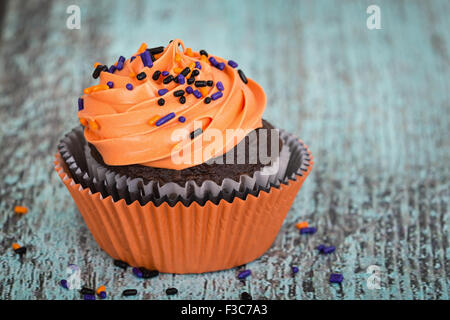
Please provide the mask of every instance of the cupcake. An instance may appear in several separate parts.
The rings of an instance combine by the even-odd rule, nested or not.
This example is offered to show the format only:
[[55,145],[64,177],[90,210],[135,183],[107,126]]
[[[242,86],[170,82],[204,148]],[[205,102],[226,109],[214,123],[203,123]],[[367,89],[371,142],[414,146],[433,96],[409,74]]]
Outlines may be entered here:
[[55,168],[73,198],[98,245],[113,258],[124,261],[133,266],[173,273],[198,273],[226,269],[247,263],[259,257],[271,246],[296,195],[312,167],[312,157],[306,145],[297,138],[281,129],[277,129],[262,118],[266,105],[265,91],[241,70],[236,62],[208,54],[204,49],[197,52],[185,47],[183,41],[176,39],[164,47],[147,48],[145,42],[129,60],[121,56],[111,67],[98,63],[94,65],[93,78],[99,80],[98,84],[85,89],[78,101],[78,116],[82,125],[73,129],[61,139],[55,161]]

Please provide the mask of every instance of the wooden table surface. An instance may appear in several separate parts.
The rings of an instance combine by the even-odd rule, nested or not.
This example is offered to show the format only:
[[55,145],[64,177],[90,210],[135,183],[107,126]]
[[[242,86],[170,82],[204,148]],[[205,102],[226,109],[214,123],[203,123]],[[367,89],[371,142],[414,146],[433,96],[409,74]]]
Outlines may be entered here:
[[[120,299],[123,288],[136,288],[140,292],[134,299],[167,299],[164,290],[169,287],[177,287],[180,293],[170,299],[237,299],[242,291],[247,291],[256,299],[448,299],[450,292],[449,203],[450,159],[450,21],[450,1],[374,1],[381,9],[381,30],[368,30],[366,9],[372,1],[63,1],[0,1],[0,178],[0,299],[80,299],[79,292],[59,288],[58,281],[66,276],[66,267],[70,262],[80,267],[83,284],[92,287],[106,285],[110,298]],[[265,87],[268,98],[265,119],[301,137],[310,147],[315,157],[315,167],[298,195],[274,244],[261,258],[247,265],[254,272],[245,285],[236,279],[237,269],[198,275],[163,274],[157,279],[141,281],[128,272],[117,272],[107,254],[101,251],[90,234],[68,192],[53,169],[52,161],[59,138],[77,124],[77,99],[85,87],[95,84],[91,76],[93,62],[113,63],[119,55],[130,56],[144,40],[151,46],[164,45],[172,38],[181,38],[189,48],[202,49],[238,61],[248,75]],[[71,3],[81,7],[81,29],[72,31],[66,27],[66,9]],[[372,265],[380,266],[381,289],[369,289],[367,268]],[[305,219],[319,230],[314,236],[300,236],[294,224]],[[321,243],[336,245],[336,253],[327,256],[319,255],[314,248]],[[13,241],[28,246],[28,253],[21,259],[10,249]],[[328,284],[330,272],[341,272],[345,278],[341,286]],[[31,211],[21,218],[12,212],[15,205],[26,205]],[[300,272],[293,278],[289,270],[292,264],[298,265]]]

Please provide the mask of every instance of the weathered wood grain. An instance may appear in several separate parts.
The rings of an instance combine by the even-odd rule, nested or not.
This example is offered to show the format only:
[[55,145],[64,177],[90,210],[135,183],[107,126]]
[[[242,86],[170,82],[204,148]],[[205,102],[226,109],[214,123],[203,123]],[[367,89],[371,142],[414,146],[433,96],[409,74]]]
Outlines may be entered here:
[[[167,299],[164,289],[177,286],[180,294],[170,299],[236,299],[244,289],[258,299],[448,299],[450,291],[449,205],[450,151],[450,52],[450,3],[446,1],[377,1],[382,13],[382,30],[369,31],[366,27],[368,1],[94,1],[2,1],[0,9],[0,162],[0,246],[0,299],[79,299],[78,293],[61,289],[58,284],[70,262],[82,268],[82,282],[89,286],[107,285],[110,298],[119,298],[123,289],[133,287],[139,290],[138,299]],[[76,100],[84,87],[95,84],[90,77],[92,63],[96,61],[113,62],[120,54],[129,55],[144,41],[152,45],[164,44],[175,37],[183,39],[187,45],[238,61],[248,76],[256,80],[267,90],[268,102],[265,117],[273,123],[298,135],[309,145],[315,157],[315,168],[300,192],[273,246],[264,256],[246,266],[254,272],[246,283],[236,280],[237,269],[200,275],[163,275],[145,283],[112,267],[111,260],[95,243],[68,193],[53,170],[52,161],[59,138],[77,123]],[[67,30],[66,9],[70,3],[81,6],[82,22],[80,30]],[[381,290],[368,290],[366,282],[369,265],[381,266],[382,286]],[[299,236],[294,226],[298,220],[306,220],[319,229],[315,236]],[[336,254],[320,257],[314,248],[321,243],[337,245]],[[20,260],[9,248],[15,240],[29,247],[29,252]],[[343,272],[345,279],[341,286],[329,285],[328,276],[332,271]],[[27,205],[31,210],[24,218],[13,215],[13,207],[19,204]],[[293,278],[290,273],[291,264],[299,265],[300,272]]]

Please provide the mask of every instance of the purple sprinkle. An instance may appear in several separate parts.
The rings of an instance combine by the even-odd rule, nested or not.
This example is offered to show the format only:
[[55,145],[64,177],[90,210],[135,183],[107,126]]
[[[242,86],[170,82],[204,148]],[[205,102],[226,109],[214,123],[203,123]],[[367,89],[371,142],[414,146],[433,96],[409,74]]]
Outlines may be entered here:
[[139,268],[133,267],[132,271],[134,275],[135,275],[139,278],[142,278],[142,272]]
[[110,73],[114,73],[115,69],[116,71],[116,66],[115,65],[111,65],[108,71]]
[[169,72],[167,71],[162,71],[161,75],[162,73],[162,76],[168,76],[169,74]]
[[144,65],[144,66],[148,67],[152,67],[153,65],[153,64],[149,51],[145,50],[144,52],[140,54],[142,61]]
[[193,89],[191,86],[187,86],[185,90],[188,94],[192,94],[194,90]]
[[231,60],[229,60],[228,62],[228,66],[229,65],[233,68],[239,67],[238,66],[238,65],[235,61]]
[[343,280],[344,279],[342,274],[334,273],[333,272],[330,276],[329,281],[332,283],[341,283]]
[[241,271],[238,275],[238,279],[240,279],[241,280],[246,278],[251,275],[251,270],[243,270],[245,271]]
[[316,249],[320,252],[324,252],[323,251],[326,247],[326,246],[322,244],[318,246],[317,247]]
[[156,126],[160,126],[175,117],[175,113],[173,112],[171,113],[170,113],[161,118],[156,122]]
[[199,69],[200,71],[202,67],[201,66],[200,62],[196,61],[195,64],[195,68]]
[[120,62],[125,62],[126,59],[124,58],[126,57],[120,56],[118,60]]
[[102,291],[103,292],[100,292],[99,296],[101,299],[105,299],[107,296],[106,292]]
[[224,89],[224,87],[221,81],[218,81],[216,84],[217,89],[221,91],[225,90]]
[[325,254],[328,254],[333,253],[336,249],[336,247],[334,246],[328,246],[330,247],[326,247],[321,251]]
[[223,63],[218,63],[216,66],[215,64],[216,68],[217,68],[222,71],[223,71],[225,67],[225,63],[221,62]]
[[292,268],[292,273],[295,273],[293,274],[298,273],[299,270],[298,267],[294,266]]
[[179,74],[177,78],[178,78],[178,83],[180,84],[184,84],[185,82],[185,77],[181,74]]
[[211,99],[214,100],[216,100],[222,97],[223,95],[224,94],[220,91],[217,92],[211,95]]
[[163,89],[159,89],[158,91],[158,95],[161,96],[162,96],[168,92],[168,89],[164,88]]
[[129,90],[132,90],[133,89],[133,85],[131,83],[127,83],[129,84],[126,84],[126,88]]
[[309,228],[304,228],[300,229],[300,234],[312,234],[316,233],[317,229],[314,227],[307,227]]
[[201,92],[199,90],[195,90],[194,89],[193,94],[196,98],[201,98],[202,96]]
[[183,116],[180,116],[178,119],[179,122],[184,123],[186,120],[187,119]]
[[79,98],[78,101],[78,110],[80,111],[84,109],[84,100],[81,98]]
[[132,56],[130,59],[130,62],[133,62],[136,58],[136,56]]
[[121,70],[123,69],[124,63],[120,61],[117,63],[116,69],[120,71]]
[[209,57],[209,59],[208,59],[213,66],[217,66],[218,64],[217,60],[213,57],[211,57],[213,56]]
[[114,84],[112,81],[108,81],[107,84],[109,88],[113,88]]
[[84,295],[84,300],[96,300],[95,295],[91,295],[88,294]]
[[67,281],[68,280],[62,279],[60,282],[61,286],[66,289],[70,289],[69,288]]

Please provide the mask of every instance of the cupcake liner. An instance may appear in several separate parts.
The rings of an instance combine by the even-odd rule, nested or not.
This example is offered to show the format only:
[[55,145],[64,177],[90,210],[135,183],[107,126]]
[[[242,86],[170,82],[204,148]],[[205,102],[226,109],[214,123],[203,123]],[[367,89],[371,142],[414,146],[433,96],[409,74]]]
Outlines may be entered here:
[[[313,166],[312,156],[306,146],[291,135],[287,134],[286,144],[291,152],[284,177],[278,185],[269,183],[268,186],[245,191],[220,192],[216,197],[209,194],[203,199],[196,199],[194,194],[187,198],[179,197],[171,204],[167,195],[159,198],[154,197],[143,206],[138,200],[127,204],[126,198],[120,198],[126,181],[121,181],[122,186],[112,186],[85,177],[89,175],[82,163],[74,166],[74,162],[81,160],[78,155],[73,155],[64,160],[61,154],[62,148],[56,156],[55,169],[71,194],[87,225],[100,247],[115,259],[123,260],[134,266],[140,266],[169,273],[200,273],[230,268],[247,263],[261,256],[272,244],[297,193]],[[101,190],[109,192],[105,198]],[[87,184],[82,186],[78,181]],[[118,201],[113,196],[119,196]]]
[[223,197],[231,200],[235,194],[246,194],[250,191],[255,191],[275,185],[279,185],[285,177],[290,158],[291,149],[288,145],[290,136],[280,130],[280,136],[283,141],[283,146],[279,156],[272,165],[266,166],[252,175],[242,175],[239,181],[225,178],[220,185],[208,179],[199,185],[194,181],[189,181],[183,186],[171,182],[161,185],[157,182],[153,181],[145,183],[142,178],[132,178],[115,173],[96,161],[91,154],[91,150],[84,138],[82,127],[74,129],[65,136],[59,144],[59,150],[63,158],[69,165],[69,169],[76,182],[90,189],[93,193],[100,192],[104,198],[111,194],[114,200],[125,199],[126,203],[130,204],[134,201],[139,201],[142,206],[151,201],[158,205],[163,202],[168,202],[172,205],[181,200],[186,204],[195,201],[201,203],[208,199],[216,203]]

